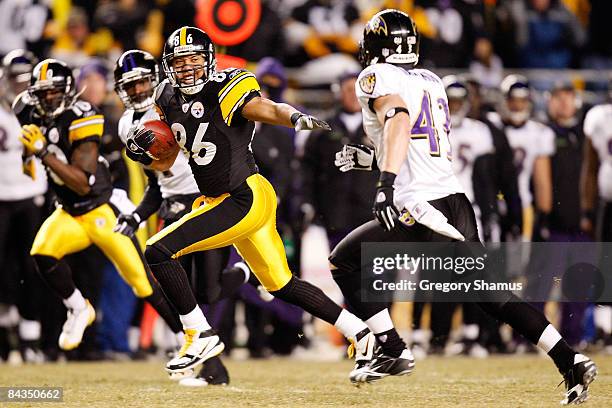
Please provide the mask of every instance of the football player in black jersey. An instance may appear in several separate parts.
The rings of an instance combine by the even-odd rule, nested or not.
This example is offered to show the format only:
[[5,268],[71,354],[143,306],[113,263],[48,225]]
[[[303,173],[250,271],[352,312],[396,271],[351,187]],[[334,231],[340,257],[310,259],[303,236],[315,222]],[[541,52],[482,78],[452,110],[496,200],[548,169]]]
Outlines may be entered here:
[[[306,311],[334,325],[354,343],[354,349],[360,354],[372,354],[374,339],[366,324],[336,304],[318,288],[292,275],[289,269],[282,241],[276,229],[275,217],[277,197],[270,183],[259,174],[250,147],[256,121],[302,129],[330,128],[325,122],[299,112],[289,105],[276,103],[261,97],[259,85],[254,75],[246,70],[231,69],[216,73],[214,46],[207,34],[195,27],[182,27],[170,35],[164,47],[162,66],[168,77],[156,90],[156,108],[160,116],[169,124],[182,151],[187,158],[202,196],[194,202],[192,211],[154,236],[147,242],[146,259],[165,292],[179,312],[189,346],[165,366],[168,372],[186,371],[222,351],[224,346],[205,319],[190,288],[188,277],[177,258],[193,252],[213,249],[233,244],[266,289],[278,298],[302,307]],[[141,127],[133,136],[135,153],[145,157],[154,137],[151,132]],[[179,153],[178,147],[171,158],[153,161],[152,166],[161,172],[169,169]]]
[[35,66],[28,90],[18,95],[13,104],[13,108],[22,126],[21,140],[24,146],[25,160],[29,160],[34,156],[38,157],[46,168],[50,186],[57,197],[58,204],[55,210],[39,229],[30,252],[43,279],[62,299],[68,310],[67,319],[59,339],[59,347],[67,351],[76,348],[81,342],[84,330],[95,320],[95,310],[75,286],[68,266],[62,257],[83,250],[94,243],[112,262],[137,296],[148,301],[168,323],[175,332],[180,332],[181,328],[178,316],[168,302],[157,284],[147,272],[137,241],[113,231],[120,202],[112,199],[113,193],[108,167],[99,153],[100,138],[103,133],[104,117],[88,103],[77,99],[72,71],[63,62],[48,58]]

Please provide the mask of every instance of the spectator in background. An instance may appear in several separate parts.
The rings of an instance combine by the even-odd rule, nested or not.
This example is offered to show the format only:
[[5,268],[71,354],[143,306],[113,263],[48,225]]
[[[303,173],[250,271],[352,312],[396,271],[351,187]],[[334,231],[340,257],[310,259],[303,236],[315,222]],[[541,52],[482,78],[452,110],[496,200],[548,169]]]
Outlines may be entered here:
[[[579,100],[573,85],[565,82],[554,85],[548,101],[548,124],[555,134],[555,151],[551,158],[553,202],[552,210],[544,227],[546,232],[540,232],[540,237],[550,242],[568,243],[551,246],[542,246],[534,247],[530,261],[526,292],[527,298],[533,300],[542,310],[549,297],[555,278],[568,279],[564,274],[573,265],[583,262],[591,264],[596,260],[593,246],[579,244],[591,241],[589,235],[582,230],[580,223],[581,215],[579,179],[575,175],[580,174],[585,137],[583,130],[582,116],[579,110]],[[576,346],[582,339],[584,314],[587,304],[580,302],[566,302],[561,303],[561,333],[571,346]],[[584,284],[589,283],[588,271],[583,271],[582,276]]]
[[590,8],[588,31],[587,55],[582,64],[584,68],[589,68],[598,69],[605,68],[609,69],[612,68],[612,25],[610,22],[610,16],[612,16],[612,1],[608,0],[590,0]]
[[574,59],[574,52],[586,43],[586,33],[575,15],[570,12],[559,0],[535,0],[521,1],[513,0],[508,3],[509,15],[513,19],[515,40],[518,47],[518,57],[517,61],[520,67],[529,68],[567,68],[573,65]]
[[[94,28],[104,28],[111,31],[115,40],[119,42],[124,50],[139,48],[139,37],[144,34],[149,13],[149,6],[146,6],[143,1],[137,0],[117,0],[119,1],[102,2],[97,8],[94,15],[93,24]],[[157,34],[161,37],[161,31]],[[163,39],[161,39],[161,43],[163,44]],[[150,40],[155,40],[151,37]]]
[[288,54],[284,64],[291,66],[300,66],[308,61],[338,53],[357,55],[358,47],[357,41],[352,32],[360,33],[363,27],[359,19],[359,12],[352,0],[309,0],[292,11],[286,34],[290,44],[294,46],[294,50]]
[[66,29],[62,31],[56,40],[51,50],[51,57],[62,60],[72,67],[78,67],[86,63],[91,56],[101,56],[109,52],[113,46],[113,37],[111,32],[107,29],[101,29],[97,32],[93,33],[90,28],[89,21],[87,15],[83,9],[74,6],[69,13]]
[[263,0],[261,6],[261,12],[260,23],[256,28],[254,32],[248,39],[241,43],[236,45],[227,47],[226,53],[229,55],[240,57],[253,62],[259,61],[265,57],[273,57],[277,59],[283,58],[286,52],[285,35],[282,21],[275,10],[270,5],[270,0]]
[[503,65],[499,56],[494,53],[493,46],[489,38],[485,37],[480,37],[475,41],[473,58],[469,68],[470,74],[474,77],[479,79],[481,85],[488,88],[497,88],[501,82],[503,75]]
[[353,171],[342,173],[334,166],[335,153],[341,150],[346,143],[371,145],[363,129],[361,109],[355,93],[356,73],[348,73],[339,78],[335,86],[335,94],[341,108],[329,122],[332,128],[332,132],[313,132],[307,140],[302,164],[304,199],[302,207],[308,207],[315,222],[322,224],[326,231],[332,249],[349,232],[372,218],[371,202],[374,196],[378,171]]
[[42,38],[47,21],[50,13],[46,4],[35,0],[2,0],[0,3],[0,56],[4,56],[10,51],[14,49],[27,49],[29,45],[38,41]]

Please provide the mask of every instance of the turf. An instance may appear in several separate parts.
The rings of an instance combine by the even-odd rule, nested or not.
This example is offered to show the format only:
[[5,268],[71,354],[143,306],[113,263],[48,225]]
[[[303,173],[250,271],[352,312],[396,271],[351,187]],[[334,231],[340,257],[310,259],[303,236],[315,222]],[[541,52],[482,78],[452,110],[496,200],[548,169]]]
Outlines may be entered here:
[[[249,361],[226,361],[232,377],[230,386],[223,387],[185,388],[167,380],[161,362],[87,363],[52,364],[15,367],[0,364],[0,386],[64,386],[64,403],[4,404],[4,406],[89,407],[226,407],[262,406],[267,407],[361,406],[392,407],[452,407],[456,406],[499,407],[555,407],[562,398],[562,387],[555,388],[562,378],[547,358],[534,357],[494,357],[484,360],[461,358],[430,358],[417,363],[416,370],[412,376],[386,379],[378,383],[357,388],[350,385],[346,376],[351,366],[349,362],[313,363],[284,359]],[[612,407],[612,356],[597,356],[595,360],[599,367],[599,376],[590,389],[590,397],[585,407]]]

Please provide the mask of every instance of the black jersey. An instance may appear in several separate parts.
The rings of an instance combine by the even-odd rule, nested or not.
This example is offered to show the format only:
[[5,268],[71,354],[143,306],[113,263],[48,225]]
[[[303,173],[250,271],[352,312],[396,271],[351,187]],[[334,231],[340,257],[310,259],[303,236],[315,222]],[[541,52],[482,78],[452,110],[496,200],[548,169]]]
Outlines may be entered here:
[[166,81],[162,82],[156,90],[156,103],[159,113],[171,128],[178,143],[187,157],[200,192],[207,197],[215,197],[232,191],[245,181],[247,177],[258,172],[251,149],[251,145],[255,124],[245,119],[239,113],[244,104],[252,98],[259,95],[260,88],[254,75],[248,71],[237,69],[228,69],[214,74],[199,93],[191,96],[186,96],[176,90]]
[[[47,148],[49,152],[54,154],[60,160],[66,163],[70,163],[73,150],[78,145],[87,141],[94,141],[98,143],[103,133],[104,117],[94,108],[88,102],[77,100],[67,109],[52,120],[46,120],[38,114],[34,106],[29,100],[28,95],[24,92],[16,98],[13,107],[21,125],[34,124],[40,127],[48,143]],[[64,210],[74,216],[82,215],[109,201],[112,191],[111,176],[106,162],[100,155],[90,192],[81,196],[64,184],[63,180],[50,169],[46,168],[48,179],[52,188]],[[90,184],[92,180],[90,175]]]

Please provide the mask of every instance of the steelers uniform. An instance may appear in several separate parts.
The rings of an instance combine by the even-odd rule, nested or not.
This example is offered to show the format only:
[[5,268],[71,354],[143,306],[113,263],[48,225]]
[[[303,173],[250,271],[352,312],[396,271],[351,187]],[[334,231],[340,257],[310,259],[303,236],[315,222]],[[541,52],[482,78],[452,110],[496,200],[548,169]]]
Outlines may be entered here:
[[202,196],[195,201],[191,212],[150,238],[146,245],[155,247],[175,259],[189,253],[217,248],[233,244],[248,265],[268,291],[275,291],[284,287],[292,276],[288,266],[282,241],[276,229],[276,194],[270,183],[259,174],[250,145],[254,134],[255,124],[240,116],[241,109],[252,98],[260,95],[260,88],[254,75],[248,71],[237,69],[230,69],[214,74],[199,93],[187,98],[171,87],[167,81],[162,82],[156,90],[156,109],[171,128],[177,141],[189,163],[197,185]]
[[[50,257],[58,260],[69,254],[83,250],[94,243],[111,261],[138,297],[147,297],[153,292],[147,277],[141,254],[133,241],[121,234],[112,231],[116,222],[117,206],[125,205],[125,200],[111,204],[111,196],[117,197],[121,194],[113,194],[110,172],[104,159],[99,155],[95,174],[87,174],[91,188],[88,194],[79,195],[68,187],[50,168],[46,168],[49,184],[56,196],[59,204],[55,210],[45,221],[36,235],[30,254]],[[82,143],[92,141],[99,143],[103,131],[104,117],[87,102],[78,100],[51,121],[46,120],[38,114],[25,91],[16,98],[13,107],[21,125],[34,124],[40,127],[47,141],[47,149],[61,161],[70,164],[73,150]]]

